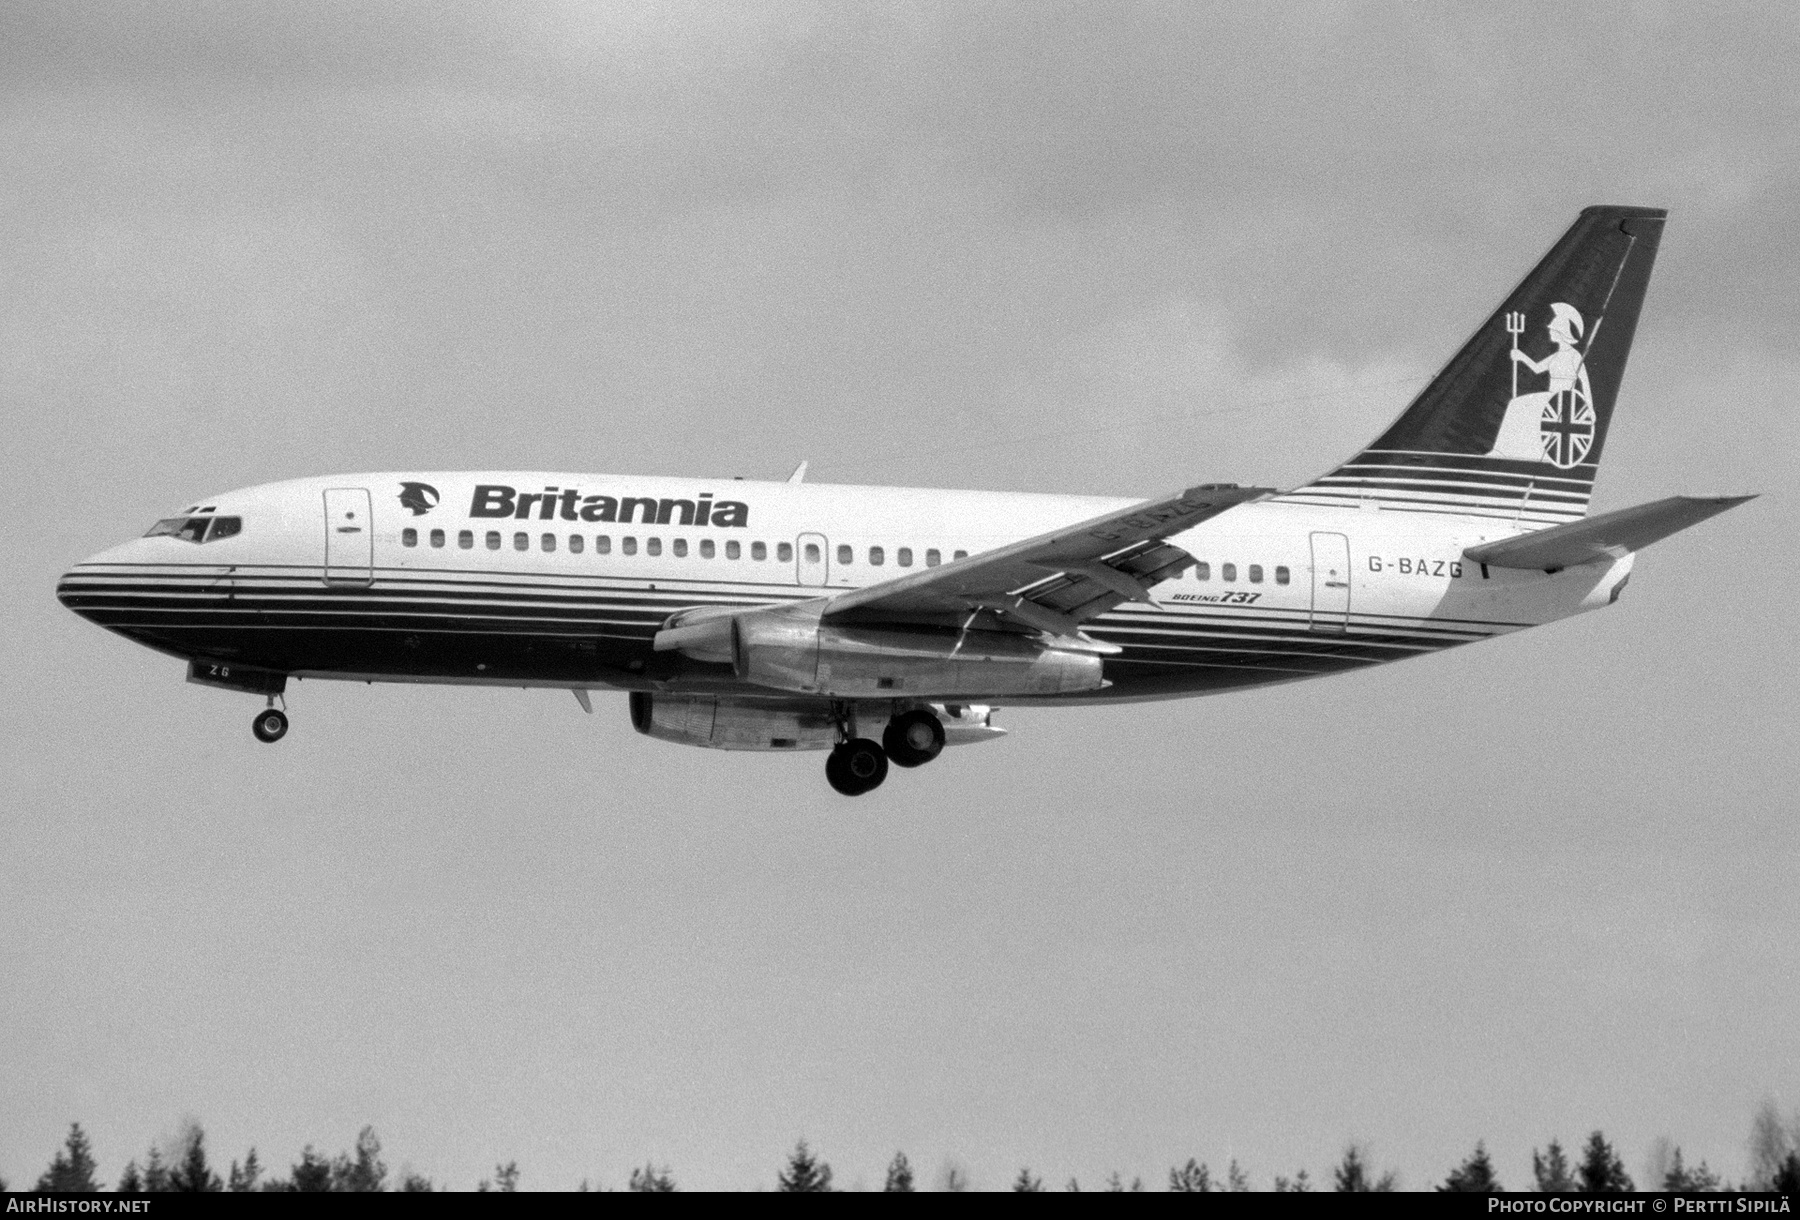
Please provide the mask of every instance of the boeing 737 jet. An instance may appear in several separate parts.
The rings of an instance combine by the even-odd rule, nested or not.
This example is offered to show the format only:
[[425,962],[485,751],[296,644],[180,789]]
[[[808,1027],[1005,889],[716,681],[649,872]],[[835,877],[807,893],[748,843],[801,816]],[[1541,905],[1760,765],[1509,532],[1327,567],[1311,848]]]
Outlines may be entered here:
[[252,729],[266,743],[284,737],[289,678],[567,688],[591,711],[590,691],[625,691],[635,728],[665,741],[730,750],[825,751],[828,782],[848,796],[876,789],[890,769],[928,764],[946,747],[994,739],[993,707],[1180,698],[1321,676],[1486,639],[1612,604],[1625,588],[1637,550],[1751,497],[1673,498],[1594,516],[1587,510],[1666,213],[1638,207],[1590,207],[1387,430],[1367,448],[1309,484],[1288,490],[1209,483],[1149,500],[854,486],[773,482],[541,472],[388,472],[290,480],[204,497],[128,542],[74,565],[57,586],[62,603],[93,622],[187,663],[188,680],[265,698]]

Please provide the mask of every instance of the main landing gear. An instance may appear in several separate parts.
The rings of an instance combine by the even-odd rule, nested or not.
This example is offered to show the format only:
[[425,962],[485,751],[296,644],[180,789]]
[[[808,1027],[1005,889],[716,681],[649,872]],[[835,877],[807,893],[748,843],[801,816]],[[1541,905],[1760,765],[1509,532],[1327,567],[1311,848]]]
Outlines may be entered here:
[[944,748],[945,734],[941,721],[928,710],[917,709],[896,716],[890,720],[883,733],[883,746],[889,759],[897,765],[909,768],[920,766],[935,759]]
[[878,787],[887,777],[890,760],[894,765],[910,768],[919,766],[937,757],[946,742],[942,722],[927,709],[914,709],[894,716],[884,729],[881,743],[854,735],[854,720],[847,714],[840,719],[840,731],[845,739],[831,751],[826,763],[827,780],[837,792],[849,796],[861,795]]
[[872,790],[885,781],[889,768],[889,761],[880,744],[865,738],[854,738],[835,747],[827,757],[826,772],[828,781],[835,790],[847,796],[857,796]]

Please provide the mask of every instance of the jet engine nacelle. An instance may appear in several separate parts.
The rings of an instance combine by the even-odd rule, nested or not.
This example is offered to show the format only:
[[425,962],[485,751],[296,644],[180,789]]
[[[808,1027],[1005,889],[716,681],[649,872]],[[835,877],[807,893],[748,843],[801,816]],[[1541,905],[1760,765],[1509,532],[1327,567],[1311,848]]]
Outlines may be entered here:
[[[628,696],[633,728],[648,736],[677,743],[727,750],[828,750],[838,743],[837,727],[831,717],[831,704],[821,700],[750,700],[640,692]],[[944,728],[946,746],[970,745],[1001,738],[1007,731],[991,723],[991,708],[987,706],[927,704]],[[863,724],[879,724],[894,705],[883,703],[858,707]]]
[[631,721],[639,733],[677,743],[727,750],[800,750],[829,749],[837,743],[837,730],[829,714],[829,705],[811,703],[796,706],[701,696],[668,695],[634,691],[629,698]]
[[1056,645],[1031,636],[997,631],[960,632],[929,628],[869,627],[821,621],[817,604],[736,614],[702,612],[679,619],[657,635],[658,650],[674,649],[696,659],[731,663],[739,679],[771,689],[841,698],[886,698],[971,699],[1066,694],[1097,690],[1106,685],[1099,651]]

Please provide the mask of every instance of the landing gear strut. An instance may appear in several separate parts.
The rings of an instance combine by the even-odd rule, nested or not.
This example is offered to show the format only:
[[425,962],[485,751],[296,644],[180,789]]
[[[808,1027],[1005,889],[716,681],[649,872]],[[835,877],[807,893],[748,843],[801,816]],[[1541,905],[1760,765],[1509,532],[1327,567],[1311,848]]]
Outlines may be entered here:
[[252,723],[253,733],[258,740],[265,743],[272,743],[281,739],[287,732],[289,725],[288,718],[284,712],[271,706],[258,713]]
[[853,738],[835,747],[827,757],[826,772],[828,781],[835,790],[847,796],[857,796],[872,790],[882,783],[888,773],[888,758],[878,743],[865,738]]
[[883,733],[882,743],[888,757],[895,765],[912,768],[934,760],[945,746],[945,733],[941,721],[929,710],[915,709],[896,716],[889,721]]

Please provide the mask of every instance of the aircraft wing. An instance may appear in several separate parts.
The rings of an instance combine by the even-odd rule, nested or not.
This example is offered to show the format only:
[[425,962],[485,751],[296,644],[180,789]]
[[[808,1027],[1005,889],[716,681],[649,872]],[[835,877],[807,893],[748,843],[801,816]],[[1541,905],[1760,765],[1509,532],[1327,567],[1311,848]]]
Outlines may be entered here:
[[1552,571],[1605,558],[1616,558],[1640,549],[1710,517],[1753,499],[1753,495],[1724,497],[1695,497],[1677,496],[1595,516],[1538,531],[1466,548],[1463,555],[1469,560],[1496,567]]
[[1150,601],[1148,587],[1191,566],[1194,557],[1164,540],[1237,505],[1274,494],[1273,489],[1209,483],[1158,500],[1148,501],[961,560],[832,597],[822,611],[825,621],[864,623],[961,623],[986,610],[1022,626],[1060,636],[1078,636],[1080,624],[1127,600]]

